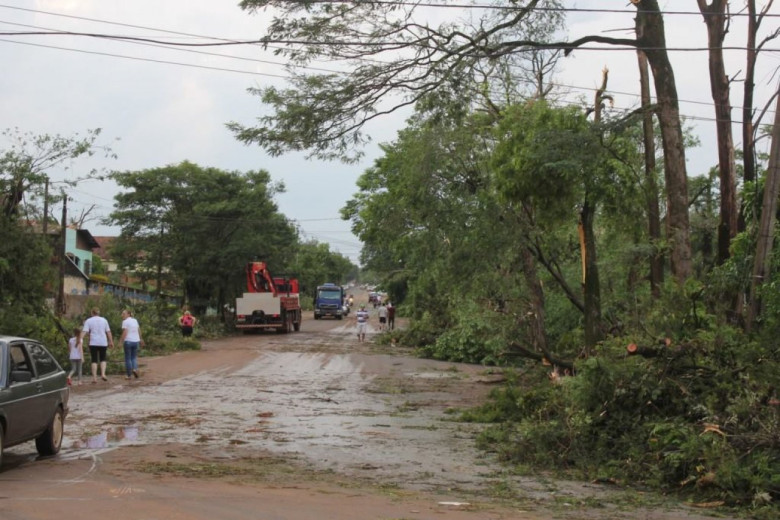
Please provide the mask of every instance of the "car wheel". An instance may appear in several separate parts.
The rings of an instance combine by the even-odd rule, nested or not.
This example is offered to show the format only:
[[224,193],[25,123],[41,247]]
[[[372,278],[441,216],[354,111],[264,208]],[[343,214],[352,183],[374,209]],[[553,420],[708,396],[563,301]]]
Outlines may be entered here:
[[0,426],[0,467],[2,466],[3,454],[4,439],[3,436],[3,428],[1,424]]
[[58,407],[48,428],[40,435],[35,440],[36,446],[38,453],[42,456],[49,456],[57,454],[60,450],[64,432],[64,418],[62,409]]

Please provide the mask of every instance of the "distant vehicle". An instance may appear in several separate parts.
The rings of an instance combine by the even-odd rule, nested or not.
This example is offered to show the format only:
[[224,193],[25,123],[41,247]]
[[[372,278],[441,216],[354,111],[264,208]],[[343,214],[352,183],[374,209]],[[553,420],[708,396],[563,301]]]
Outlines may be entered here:
[[333,283],[326,283],[317,287],[314,299],[314,316],[315,320],[328,316],[341,320],[349,312],[346,309],[346,293],[344,288]]
[[68,412],[69,390],[66,373],[47,349],[40,342],[26,338],[7,336],[0,336],[0,466],[2,462],[2,452],[4,448],[20,444],[34,439],[38,453],[43,456],[56,455],[60,450],[64,432],[64,422]]
[[236,328],[247,331],[271,328],[283,333],[300,330],[302,315],[299,296],[298,280],[294,278],[282,277],[272,277],[265,262],[251,262],[246,265],[247,291],[240,297],[236,299]]
[[370,292],[368,296],[368,303],[374,303],[376,302],[378,298],[380,293],[376,292]]

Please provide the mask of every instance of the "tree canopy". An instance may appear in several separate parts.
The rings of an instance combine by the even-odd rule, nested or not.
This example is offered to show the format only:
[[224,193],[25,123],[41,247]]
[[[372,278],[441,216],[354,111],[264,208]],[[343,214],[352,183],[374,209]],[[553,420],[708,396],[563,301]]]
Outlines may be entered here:
[[196,308],[205,308],[208,304],[222,305],[229,302],[243,290],[243,268],[248,261],[262,259],[272,265],[287,265],[291,260],[297,238],[296,229],[279,211],[272,197],[284,189],[283,185],[273,184],[267,171],[233,172],[201,167],[185,161],[180,164],[140,171],[115,172],[112,176],[125,191],[116,195],[116,208],[110,217],[110,223],[121,227],[121,234],[114,251],[124,267],[134,270],[147,280],[153,281],[158,290],[177,291]]

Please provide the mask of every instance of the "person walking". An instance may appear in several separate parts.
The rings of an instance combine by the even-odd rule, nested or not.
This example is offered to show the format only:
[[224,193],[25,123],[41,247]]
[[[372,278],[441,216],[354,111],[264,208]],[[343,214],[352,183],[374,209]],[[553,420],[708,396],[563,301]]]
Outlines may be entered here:
[[197,322],[197,319],[193,316],[189,310],[185,310],[183,314],[179,319],[179,324],[181,328],[183,338],[184,337],[190,337],[193,332],[194,326]]
[[384,303],[380,305],[378,310],[379,328],[380,331],[385,331],[386,327],[388,312],[386,305]]
[[388,330],[393,330],[395,322],[395,308],[390,300],[388,301],[386,306],[387,310],[387,322]]
[[71,365],[71,369],[67,378],[67,383],[72,385],[72,378],[76,373],[78,385],[82,385],[83,360],[84,358],[82,345],[79,342],[80,328],[77,327],[73,329],[73,335],[69,340],[69,360]]
[[126,376],[125,380],[131,380],[131,373],[135,378],[139,377],[138,363],[137,358],[139,349],[143,344],[139,322],[132,315],[129,309],[122,310],[122,332],[120,338],[120,342],[123,346],[124,352]]
[[365,307],[365,304],[361,304],[359,310],[355,313],[355,317],[357,325],[357,333],[359,342],[364,342],[365,340],[366,329],[368,324],[369,314]]
[[79,347],[83,348],[83,341],[86,336],[89,336],[89,349],[91,360],[91,370],[93,379],[92,384],[97,383],[97,373],[99,365],[101,378],[104,382],[108,380],[106,376],[107,354],[108,348],[112,348],[114,344],[112,335],[108,321],[100,315],[99,308],[95,307],[91,310],[91,317],[85,321],[80,334],[78,342]]

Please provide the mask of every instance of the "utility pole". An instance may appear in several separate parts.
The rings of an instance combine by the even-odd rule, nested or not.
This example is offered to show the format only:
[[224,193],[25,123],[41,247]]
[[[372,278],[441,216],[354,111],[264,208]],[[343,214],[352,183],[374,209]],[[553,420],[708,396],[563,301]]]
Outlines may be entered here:
[[66,241],[67,204],[67,196],[63,193],[63,202],[61,222],[61,230],[59,244],[59,286],[55,306],[55,313],[58,317],[62,317],[65,312],[65,273],[67,257],[65,253]]
[[163,268],[162,264],[163,260],[163,252],[162,247],[164,235],[164,225],[161,225],[159,237],[159,247],[157,261],[156,286],[157,298],[161,300],[162,294],[162,276]]
[[49,199],[48,195],[49,183],[49,179],[47,175],[45,182],[44,204],[43,213],[42,232],[45,240],[47,238],[48,224],[48,205]]

